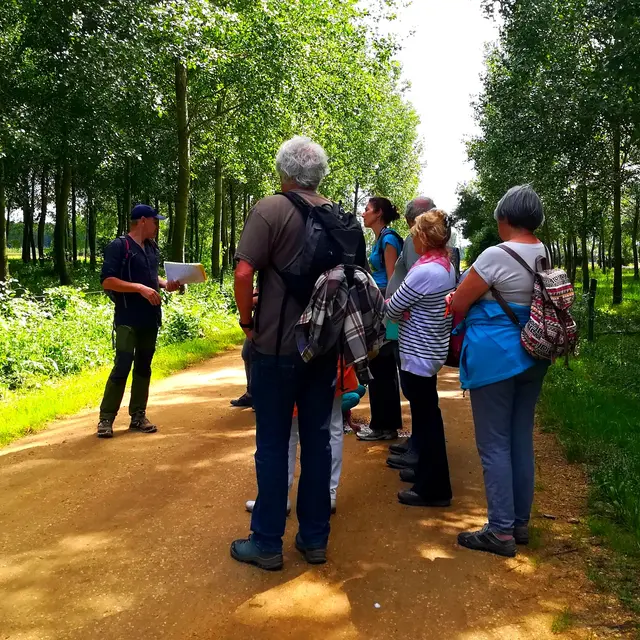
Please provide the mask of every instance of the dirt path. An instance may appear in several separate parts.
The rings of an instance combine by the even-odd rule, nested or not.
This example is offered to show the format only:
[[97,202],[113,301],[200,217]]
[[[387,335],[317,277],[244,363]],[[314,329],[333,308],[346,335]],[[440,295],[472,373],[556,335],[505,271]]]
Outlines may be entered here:
[[[585,596],[594,597],[579,568],[563,562],[571,553],[542,561],[531,550],[510,561],[456,547],[456,532],[484,523],[484,498],[481,472],[474,444],[468,399],[462,398],[454,371],[441,375],[441,390],[455,498],[452,509],[426,510],[399,506],[395,496],[401,485],[397,473],[385,467],[386,446],[370,446],[346,436],[343,478],[338,497],[338,513],[333,520],[328,565],[311,569],[294,550],[295,515],[290,519],[285,540],[285,571],[269,574],[230,560],[228,543],[248,532],[249,519],[242,504],[254,495],[254,413],[230,409],[228,400],[241,392],[243,373],[239,353],[233,352],[154,385],[150,413],[162,430],[153,436],[127,434],[125,417],[120,419],[113,441],[98,441],[94,435],[95,412],[82,414],[0,451],[0,638],[15,640],[60,638],[113,640],[202,639],[323,640],[354,639],[542,639],[554,636],[552,626],[566,607],[576,607]],[[581,624],[572,626],[563,637],[601,637]]]

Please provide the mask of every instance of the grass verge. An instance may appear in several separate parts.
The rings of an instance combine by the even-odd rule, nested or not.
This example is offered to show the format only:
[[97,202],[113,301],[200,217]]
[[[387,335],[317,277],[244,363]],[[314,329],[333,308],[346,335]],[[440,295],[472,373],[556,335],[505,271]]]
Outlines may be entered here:
[[[0,447],[18,438],[42,430],[50,421],[73,414],[88,407],[95,406],[100,400],[110,368],[106,366],[67,377],[52,385],[10,396],[5,400],[0,408]],[[242,342],[244,335],[235,325],[221,330],[209,337],[191,340],[161,347],[156,352],[153,364],[153,379],[157,380],[208,358]]]
[[[590,566],[589,574],[596,584],[617,595],[636,614],[640,613],[640,583],[637,579],[640,561],[640,335],[630,333],[640,326],[639,283],[632,279],[632,274],[625,274],[625,304],[613,307],[610,303],[611,278],[598,273],[599,287],[596,331],[619,331],[611,335],[600,335],[594,343],[581,342],[580,357],[572,361],[570,370],[558,363],[550,369],[539,407],[540,419],[545,429],[555,432],[565,451],[569,461],[586,464],[590,479],[589,524],[592,535],[603,541],[607,551],[599,555],[600,560]],[[584,310],[578,309],[576,315],[580,320]],[[582,333],[586,334],[586,327],[581,326]]]

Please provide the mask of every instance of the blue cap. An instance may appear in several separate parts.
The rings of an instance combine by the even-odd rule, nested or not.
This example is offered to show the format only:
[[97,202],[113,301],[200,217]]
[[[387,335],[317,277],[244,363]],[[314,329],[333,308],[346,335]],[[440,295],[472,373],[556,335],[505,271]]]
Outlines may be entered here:
[[166,217],[159,214],[156,209],[148,205],[142,204],[138,204],[132,209],[130,218],[133,220],[138,220],[142,218],[154,218],[158,220],[166,220]]

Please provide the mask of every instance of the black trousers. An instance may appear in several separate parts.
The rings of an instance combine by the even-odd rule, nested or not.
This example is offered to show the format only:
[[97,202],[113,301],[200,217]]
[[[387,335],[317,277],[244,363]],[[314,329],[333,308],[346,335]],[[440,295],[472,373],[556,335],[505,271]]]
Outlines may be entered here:
[[439,405],[437,386],[437,376],[423,377],[401,370],[404,391],[410,404],[412,419],[412,436],[419,454],[416,482],[412,489],[426,500],[450,500],[452,496],[443,420]]
[[397,366],[393,343],[387,343],[382,348],[377,356],[370,361],[369,366],[373,379],[369,384],[369,394],[371,414],[370,428],[375,431],[390,431],[402,429],[401,402]]

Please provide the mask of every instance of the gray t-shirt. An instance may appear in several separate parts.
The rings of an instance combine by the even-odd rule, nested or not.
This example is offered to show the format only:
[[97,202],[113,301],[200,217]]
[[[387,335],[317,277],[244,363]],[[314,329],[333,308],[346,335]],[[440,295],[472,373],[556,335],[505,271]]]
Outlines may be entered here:
[[[487,249],[479,256],[473,265],[474,269],[490,287],[495,287],[508,303],[530,306],[531,302],[534,282],[533,275],[527,271],[519,262],[502,249],[496,246]],[[544,243],[529,244],[514,242],[505,242],[504,244],[520,255],[535,271],[537,258],[546,256]],[[489,290],[481,299],[490,301],[495,300]]]

